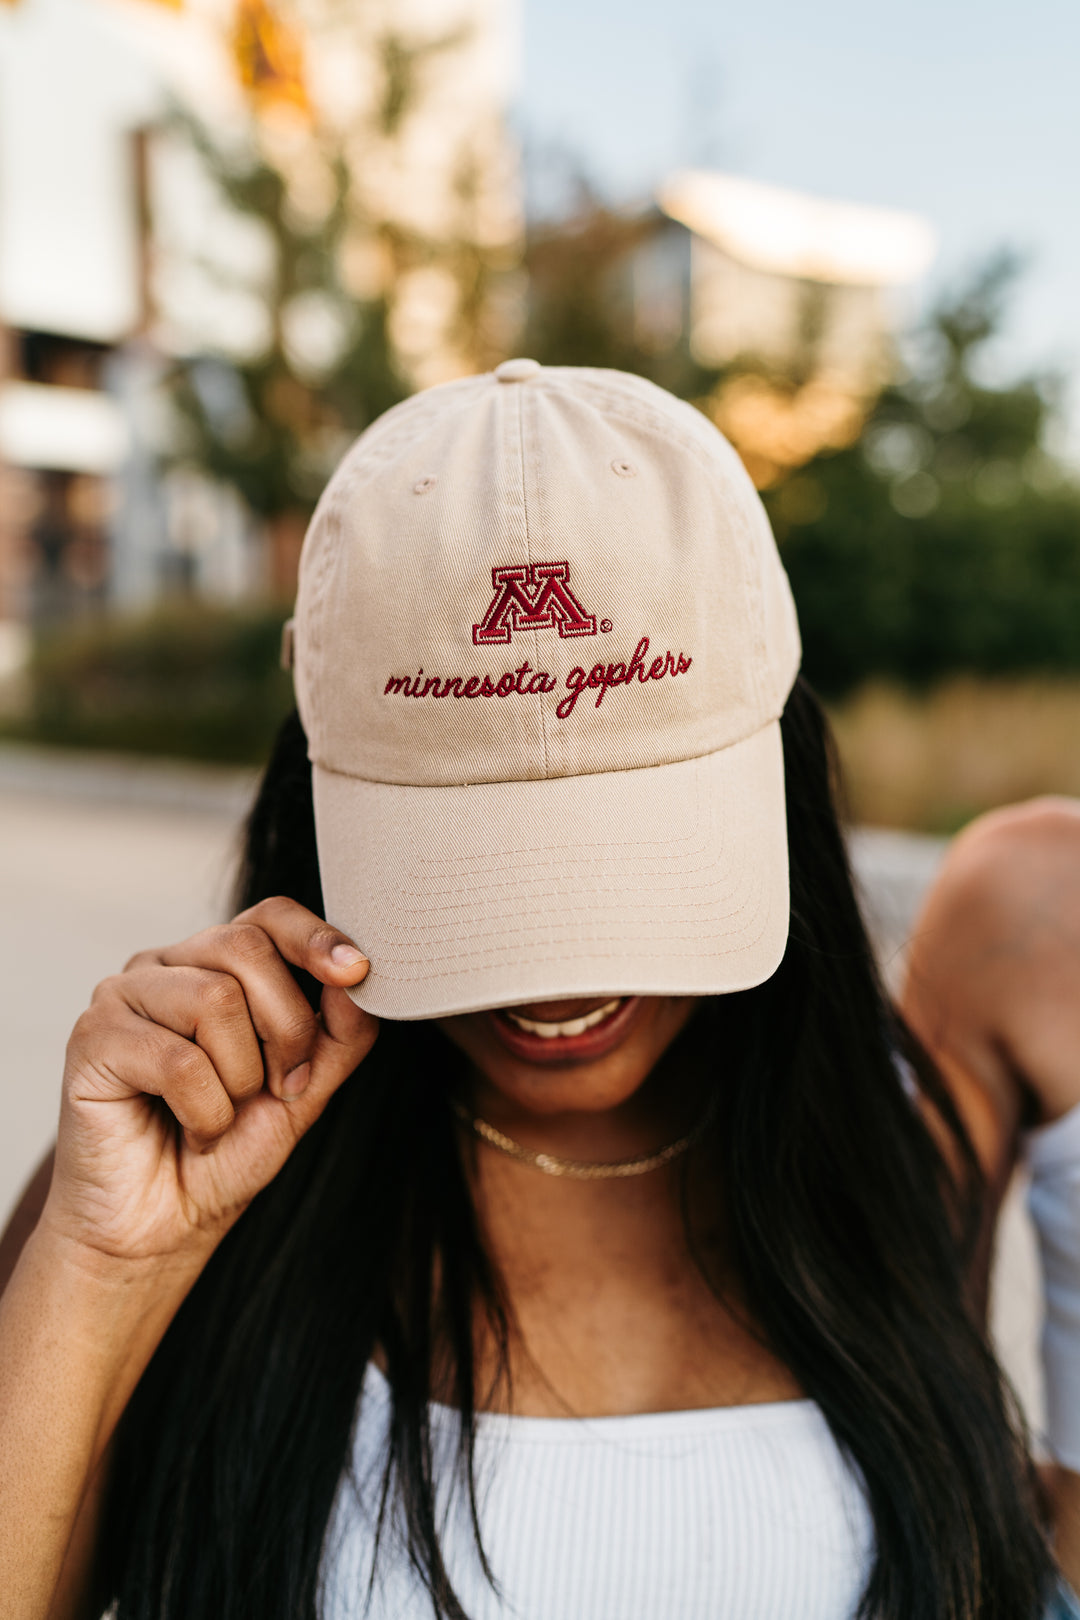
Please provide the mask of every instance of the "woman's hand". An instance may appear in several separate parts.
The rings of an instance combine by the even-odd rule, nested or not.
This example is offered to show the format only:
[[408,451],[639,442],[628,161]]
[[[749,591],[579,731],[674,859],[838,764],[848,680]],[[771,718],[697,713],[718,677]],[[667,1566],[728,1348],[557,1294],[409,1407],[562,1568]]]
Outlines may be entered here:
[[[379,1025],[345,994],[368,972],[367,961],[348,938],[292,900],[275,897],[178,945],[140,953],[118,975],[99,984],[68,1045],[54,1174],[41,1225],[95,1254],[128,1261],[207,1256],[255,1195],[270,1181],[336,1090],[370,1051]],[[285,964],[304,969],[325,986],[316,1017]]]

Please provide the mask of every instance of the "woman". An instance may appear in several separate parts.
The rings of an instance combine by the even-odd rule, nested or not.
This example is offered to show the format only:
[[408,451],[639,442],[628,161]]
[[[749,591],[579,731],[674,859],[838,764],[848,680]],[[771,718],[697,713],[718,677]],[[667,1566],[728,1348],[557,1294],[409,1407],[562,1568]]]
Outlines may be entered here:
[[[111,1602],[120,1620],[356,1615],[866,1617],[1034,1617],[1057,1601],[1042,1506],[1010,1403],[980,1327],[989,1234],[1019,1092],[1011,1071],[995,1089],[940,1042],[949,1085],[881,993],[854,899],[833,807],[825,726],[797,671],[795,618],[760,506],[729,448],[697,414],[636,379],[516,363],[406,402],[367,433],[332,481],[306,543],[295,633],[299,718],[285,725],[249,825],[239,916],[228,926],[138,957],[99,990],[72,1038],[52,1185],[0,1307],[0,1575],[18,1620],[92,1615]],[[927,947],[912,980],[921,1029],[933,1036],[935,962]],[[1067,1085],[1043,1099],[1057,1159],[1076,1118]],[[1043,1222],[1069,1245],[1068,1187]],[[1065,1463],[1075,1441],[1066,1397],[1057,1437]],[[1080,1351],[1074,1343],[1054,1386],[1067,1394]]]

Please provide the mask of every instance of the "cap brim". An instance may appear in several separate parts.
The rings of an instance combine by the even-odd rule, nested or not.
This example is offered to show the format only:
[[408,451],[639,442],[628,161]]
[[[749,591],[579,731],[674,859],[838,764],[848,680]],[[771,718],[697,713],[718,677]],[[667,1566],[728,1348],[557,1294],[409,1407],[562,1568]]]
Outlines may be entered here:
[[327,918],[366,950],[372,970],[352,994],[359,1006],[382,1018],[413,1020],[566,997],[600,994],[716,994],[751,987],[772,976],[784,953],[790,915],[781,731],[775,721],[740,743],[701,758],[646,769],[511,783],[421,788],[369,782],[315,767],[313,777],[319,857]]

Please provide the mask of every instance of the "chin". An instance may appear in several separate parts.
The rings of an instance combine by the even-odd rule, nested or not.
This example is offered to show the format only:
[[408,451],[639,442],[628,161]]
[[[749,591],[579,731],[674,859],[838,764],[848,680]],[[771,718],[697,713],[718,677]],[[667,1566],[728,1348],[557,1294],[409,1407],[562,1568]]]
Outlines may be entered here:
[[696,1003],[692,997],[599,996],[460,1015],[438,1021],[442,1031],[471,1061],[483,1090],[491,1089],[512,1108],[537,1115],[611,1111],[629,1101],[642,1086],[666,1050],[688,1022]]

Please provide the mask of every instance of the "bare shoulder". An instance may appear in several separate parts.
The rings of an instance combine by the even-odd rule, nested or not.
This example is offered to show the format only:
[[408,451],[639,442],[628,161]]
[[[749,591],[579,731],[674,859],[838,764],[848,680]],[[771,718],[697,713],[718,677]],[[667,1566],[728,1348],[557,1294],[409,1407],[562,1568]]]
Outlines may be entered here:
[[4,1290],[27,1240],[37,1224],[43,1210],[51,1181],[54,1155],[51,1148],[32,1175],[0,1236],[0,1294]]
[[953,842],[934,891],[951,902],[977,906],[980,916],[1007,931],[1019,921],[1026,931],[1032,922],[1050,923],[1058,933],[1067,920],[1063,904],[1067,891],[1080,896],[1080,800],[1061,797],[1043,797],[988,813],[976,819]]
[[1076,972],[1080,971],[1080,800],[1045,798],[997,811],[976,820],[955,840],[924,905],[912,942],[910,980],[923,980],[922,992],[933,992],[934,983],[949,986],[950,999],[962,998],[953,1011],[978,1009],[996,1027],[1013,1015],[1019,1003],[1056,1001],[1061,992],[1077,990]]
[[1075,1055],[1080,1048],[1080,800],[1045,798],[991,813],[975,821],[954,842],[923,907],[915,929],[902,1005],[905,1015],[944,1068],[977,1081],[993,1108],[1001,1129],[1012,1135],[1024,1112],[1043,1119],[1055,1118],[1080,1100],[1080,1075]]

